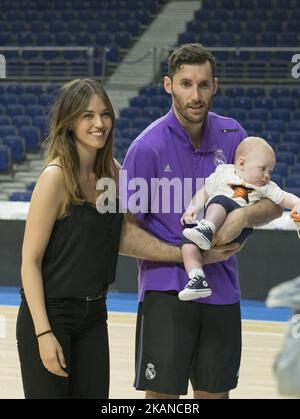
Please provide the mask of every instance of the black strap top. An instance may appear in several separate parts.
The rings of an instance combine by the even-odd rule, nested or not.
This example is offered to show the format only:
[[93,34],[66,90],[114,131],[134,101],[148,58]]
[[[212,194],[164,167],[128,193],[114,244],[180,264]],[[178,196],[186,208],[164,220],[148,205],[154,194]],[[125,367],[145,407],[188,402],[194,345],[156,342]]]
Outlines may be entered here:
[[97,211],[96,207],[87,202],[82,205],[70,205],[68,215],[61,219],[56,220],[49,242],[44,255],[42,266],[42,273],[46,298],[63,298],[96,295],[115,280],[117,261],[123,214],[118,212],[102,214]]

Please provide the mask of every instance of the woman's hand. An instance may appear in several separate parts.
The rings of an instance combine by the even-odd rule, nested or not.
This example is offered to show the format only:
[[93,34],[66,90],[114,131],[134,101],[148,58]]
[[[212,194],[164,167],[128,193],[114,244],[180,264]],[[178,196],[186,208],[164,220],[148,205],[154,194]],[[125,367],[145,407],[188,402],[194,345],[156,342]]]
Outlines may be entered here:
[[61,377],[68,377],[68,375],[62,368],[66,368],[65,360],[62,348],[52,332],[47,334],[42,336],[38,339],[40,356],[44,366],[48,371],[52,373]]

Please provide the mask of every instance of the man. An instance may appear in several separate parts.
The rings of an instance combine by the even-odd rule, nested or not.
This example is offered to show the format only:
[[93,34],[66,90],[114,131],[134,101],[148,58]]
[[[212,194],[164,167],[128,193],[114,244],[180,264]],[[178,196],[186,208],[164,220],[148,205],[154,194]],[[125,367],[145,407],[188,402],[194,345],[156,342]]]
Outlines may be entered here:
[[[146,391],[146,398],[164,399],[175,398],[187,393],[188,379],[192,383],[195,398],[229,398],[229,391],[237,386],[241,352],[241,336],[240,295],[235,254],[241,247],[237,244],[230,243],[246,227],[263,224],[281,215],[281,211],[270,201],[264,200],[250,207],[232,212],[216,236],[216,245],[222,245],[218,253],[204,253],[205,275],[215,287],[211,297],[193,302],[181,302],[176,294],[187,284],[187,276],[181,264],[147,261],[147,248],[139,263],[139,295],[140,301],[137,324],[135,388]],[[154,122],[139,135],[129,149],[124,164],[128,182],[143,178],[149,187],[147,194],[148,201],[143,210],[134,211],[133,205],[129,206],[141,227],[162,241],[176,246],[180,243],[182,232],[180,221],[181,213],[175,210],[176,193],[170,197],[170,210],[167,214],[158,205],[159,211],[152,211],[153,201],[165,198],[163,193],[150,184],[153,179],[168,179],[193,180],[192,195],[196,190],[196,179],[206,179],[221,163],[233,163],[236,147],[248,134],[235,120],[209,112],[213,95],[217,92],[218,81],[215,75],[215,60],[211,53],[199,44],[186,44],[176,49],[169,58],[168,75],[164,77],[164,87],[172,99],[172,108],[168,114]],[[137,192],[128,186],[128,203]],[[131,246],[143,246],[143,238],[137,242]]]

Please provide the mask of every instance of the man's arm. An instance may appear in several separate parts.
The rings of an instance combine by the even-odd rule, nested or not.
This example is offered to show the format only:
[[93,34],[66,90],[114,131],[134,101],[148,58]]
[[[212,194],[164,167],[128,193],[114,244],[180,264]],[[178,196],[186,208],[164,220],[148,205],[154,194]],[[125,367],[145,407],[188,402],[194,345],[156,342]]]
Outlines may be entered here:
[[220,245],[229,243],[239,236],[239,235],[244,228],[251,227],[249,228],[264,225],[275,219],[280,217],[282,214],[282,209],[277,205],[268,199],[263,199],[252,205],[232,211],[227,217],[223,225],[216,233],[214,243]]
[[[124,220],[122,228],[121,237],[119,248],[119,253],[126,256],[158,262],[181,263],[183,262],[180,248],[161,241],[151,234],[140,228],[138,225],[134,215],[129,213],[124,215]],[[203,252],[203,260],[204,264],[209,264],[219,262],[226,260],[241,250],[242,246],[237,243],[231,243],[229,244],[220,246],[216,246],[208,251]]]
[[171,245],[161,241],[146,231],[139,227],[133,214],[127,213],[124,217],[119,248],[119,253],[128,256],[148,260],[160,262],[169,262],[178,263],[182,262],[182,255],[179,247]]

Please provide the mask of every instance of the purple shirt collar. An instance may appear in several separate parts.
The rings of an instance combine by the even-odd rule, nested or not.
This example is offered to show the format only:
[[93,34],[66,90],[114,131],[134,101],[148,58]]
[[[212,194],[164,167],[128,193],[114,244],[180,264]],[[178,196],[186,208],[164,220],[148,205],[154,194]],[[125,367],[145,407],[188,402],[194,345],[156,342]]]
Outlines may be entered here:
[[[199,152],[204,153],[209,153],[217,150],[218,148],[216,140],[216,136],[212,127],[212,123],[213,113],[209,112],[206,119],[204,123],[202,134],[202,142]],[[181,140],[186,144],[190,145],[194,149],[192,142],[192,140],[189,135],[182,126],[176,116],[172,108],[165,116],[165,121],[169,127],[181,131],[183,135],[177,137]]]

